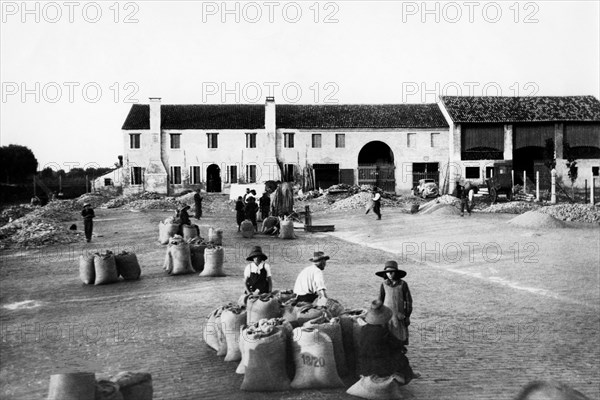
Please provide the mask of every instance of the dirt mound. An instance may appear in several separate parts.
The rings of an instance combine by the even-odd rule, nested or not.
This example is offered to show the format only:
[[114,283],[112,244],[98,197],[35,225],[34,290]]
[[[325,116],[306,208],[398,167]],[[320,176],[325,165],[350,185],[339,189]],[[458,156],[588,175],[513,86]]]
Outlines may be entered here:
[[34,206],[27,204],[22,204],[20,205],[9,206],[3,209],[0,213],[0,226],[4,225],[17,219],[22,217],[31,212],[39,208],[39,206]]
[[456,207],[460,207],[460,200],[454,196],[448,195],[443,195],[420,206],[419,213],[426,214],[430,213],[432,211],[428,211],[432,208],[439,208],[440,205],[452,205]]
[[529,202],[521,201],[511,201],[513,202],[501,203],[493,204],[487,207],[481,209],[481,212],[494,213],[499,213],[520,214],[524,213],[528,211],[539,209],[541,206],[538,204]]
[[425,214],[438,215],[460,215],[461,213],[459,209],[456,206],[448,204],[440,204],[435,207],[431,208],[429,212],[425,212]]
[[506,223],[520,227],[537,229],[556,228],[565,228],[566,224],[562,221],[555,218],[550,215],[542,213],[536,210],[532,210],[518,216],[514,218]]
[[560,220],[567,221],[571,221],[591,223],[600,223],[600,208],[596,206],[583,204],[559,204],[541,208],[539,211],[552,216]]

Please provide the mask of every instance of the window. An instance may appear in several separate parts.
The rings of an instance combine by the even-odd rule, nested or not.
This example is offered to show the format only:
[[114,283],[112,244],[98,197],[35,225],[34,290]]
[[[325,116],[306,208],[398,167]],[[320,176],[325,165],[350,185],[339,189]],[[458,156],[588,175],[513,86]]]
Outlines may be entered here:
[[407,147],[411,148],[412,147],[416,147],[416,134],[414,133],[408,133],[407,136]]
[[140,134],[130,134],[130,148],[133,149],[139,149],[140,147]]
[[312,134],[312,148],[321,148],[321,134]]
[[345,134],[336,134],[336,140],[335,144],[336,148],[345,148]]
[[487,166],[486,169],[485,177],[488,178],[494,177],[493,176],[494,166]]
[[294,146],[294,133],[292,132],[285,132],[284,135],[284,147],[287,148],[293,148]]
[[431,133],[431,147],[440,147],[440,134],[438,133]]
[[600,167],[596,166],[593,166],[592,169],[592,173],[594,177],[599,176],[600,176]]
[[170,168],[171,172],[170,177],[170,183],[173,184],[181,184],[181,167],[179,166],[173,166],[171,167]]
[[104,186],[113,186],[113,182],[111,178],[105,178],[104,181]]
[[238,182],[237,169],[237,165],[229,165],[227,169],[227,182],[232,183],[236,183]]
[[479,179],[480,177],[480,168],[478,167],[466,167],[465,170],[465,175],[466,179]]
[[256,148],[256,133],[246,133],[246,148]]
[[252,183],[256,182],[256,165],[247,165],[246,168],[246,177],[247,183]]
[[141,185],[142,183],[142,168],[140,167],[132,167],[131,170],[131,184],[134,185]]
[[207,133],[208,143],[208,148],[218,148],[218,133]]
[[200,166],[191,166],[190,169],[190,184],[199,184],[201,183]]
[[295,172],[295,168],[294,164],[284,164],[284,171],[283,181],[286,182],[293,182],[294,180]]
[[173,149],[179,149],[181,144],[180,142],[181,140],[181,134],[170,134],[170,148]]

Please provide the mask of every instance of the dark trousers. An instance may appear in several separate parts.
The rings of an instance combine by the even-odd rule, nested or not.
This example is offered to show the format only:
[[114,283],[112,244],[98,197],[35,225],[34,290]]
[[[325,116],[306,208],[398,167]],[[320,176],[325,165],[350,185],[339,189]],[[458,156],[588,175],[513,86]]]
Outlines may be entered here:
[[464,210],[466,206],[466,208],[468,213],[471,214],[471,210],[469,205],[469,201],[468,198],[461,198],[461,214],[464,214]]
[[316,299],[318,298],[318,295],[314,293],[308,293],[310,294],[301,295],[297,296],[297,301],[300,302],[306,302],[311,303]]
[[379,201],[375,201],[374,204],[373,208],[373,212],[377,215],[378,219],[381,219],[381,206]]
[[84,219],[84,231],[86,238],[86,239],[88,242],[90,241],[92,237],[93,225],[93,221],[90,217],[89,219]]

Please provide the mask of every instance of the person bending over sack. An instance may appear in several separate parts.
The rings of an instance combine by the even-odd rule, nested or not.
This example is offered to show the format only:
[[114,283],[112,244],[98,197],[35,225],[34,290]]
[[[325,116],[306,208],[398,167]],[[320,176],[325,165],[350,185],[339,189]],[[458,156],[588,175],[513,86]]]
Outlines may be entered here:
[[374,300],[365,318],[367,324],[362,328],[359,338],[358,356],[359,360],[357,373],[364,376],[377,375],[381,377],[386,377],[395,374],[404,378],[404,384],[408,384],[412,379],[417,377],[410,366],[408,359],[404,354],[405,350],[403,343],[398,339],[392,335],[388,328],[388,323],[393,313],[391,309],[387,307],[379,300]]
[[314,264],[303,269],[297,277],[294,287],[293,292],[297,294],[297,300],[300,302],[306,302],[311,303],[318,299],[317,305],[325,305],[327,302],[326,288],[322,271],[325,269],[326,264],[330,257],[325,255],[324,252],[319,251],[314,253],[313,257],[308,260]]
[[248,256],[246,260],[252,262],[245,267],[244,276],[244,282],[246,294],[256,294],[269,293],[272,291],[271,266],[265,262],[268,258],[262,251],[261,246],[254,246],[251,252]]

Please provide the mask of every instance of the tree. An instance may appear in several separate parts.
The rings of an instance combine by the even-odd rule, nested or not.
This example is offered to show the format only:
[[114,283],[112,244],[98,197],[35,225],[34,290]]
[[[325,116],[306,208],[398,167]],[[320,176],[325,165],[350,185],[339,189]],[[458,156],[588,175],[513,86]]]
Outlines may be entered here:
[[54,177],[54,172],[52,168],[50,167],[46,167],[39,174],[42,179],[50,179]]
[[568,175],[571,182],[571,189],[573,201],[575,199],[574,192],[574,184],[578,176],[578,171],[577,162],[570,147],[569,143],[564,143],[563,151],[566,162],[566,166],[568,169]]
[[3,179],[7,183],[25,183],[37,170],[38,162],[33,153],[28,147],[24,146],[11,144],[11,145],[0,147],[0,179]]

